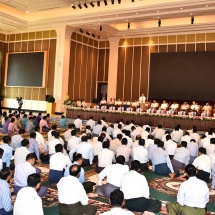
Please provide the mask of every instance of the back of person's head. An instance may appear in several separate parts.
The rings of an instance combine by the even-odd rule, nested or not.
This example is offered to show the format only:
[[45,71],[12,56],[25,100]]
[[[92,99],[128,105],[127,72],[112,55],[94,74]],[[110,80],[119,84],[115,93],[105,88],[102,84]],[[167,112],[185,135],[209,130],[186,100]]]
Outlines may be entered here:
[[206,154],[206,149],[204,147],[200,147],[199,149],[199,153],[207,155]]
[[100,135],[98,138],[98,141],[102,143],[104,139],[103,136]]
[[41,116],[42,115],[41,111],[39,114],[38,112],[38,116]]
[[149,134],[150,131],[150,128],[148,127],[146,127],[145,132],[146,130]]
[[187,166],[186,164],[185,171],[189,177],[196,176],[196,167],[194,165],[190,164],[188,164]]
[[197,133],[197,129],[195,127],[193,130],[193,133]]
[[141,139],[141,135],[139,134],[136,135],[136,140],[137,140]]
[[105,117],[102,117],[102,120],[105,121]]
[[152,139],[153,141],[154,137],[154,136],[150,134],[146,137],[149,139]]
[[91,133],[87,133],[87,135],[86,135],[88,140],[91,140],[92,138],[92,137]]
[[19,132],[19,134],[24,134],[25,132],[25,130],[24,129],[20,129]]
[[122,155],[120,155],[116,157],[116,163],[121,164],[123,165],[125,162],[125,157]]
[[171,139],[171,136],[169,135],[167,135],[166,138],[167,141]]
[[72,128],[72,124],[70,122],[68,125],[69,130],[70,129]]
[[140,161],[136,160],[133,160],[131,163],[130,168],[132,170],[139,171],[141,167]]
[[117,134],[117,139],[121,140],[123,136],[121,135],[123,134]]
[[131,123],[128,121],[126,121],[126,125],[129,125]]
[[122,125],[120,124],[118,124],[118,129],[121,129],[122,127]]
[[73,162],[80,160],[83,160],[82,154],[78,153],[74,153],[73,158]]
[[31,120],[34,118],[30,117],[27,119]]
[[60,143],[56,145],[55,148],[56,154],[58,152],[62,152],[63,150],[63,148],[62,143],[61,145]]
[[211,138],[210,141],[211,144],[215,144],[215,138]]
[[35,132],[31,132],[30,134],[30,138],[36,138],[36,133]]
[[159,129],[163,127],[162,126],[160,123],[158,126]]
[[102,123],[99,119],[98,124],[100,124],[101,126]]
[[186,148],[187,146],[187,142],[186,141],[182,141],[181,144],[181,146]]
[[90,125],[86,125],[86,129],[90,130],[91,128],[91,126]]
[[131,123],[134,124],[136,122],[133,120],[131,120]]
[[109,148],[110,144],[109,141],[104,141],[102,145],[103,148]]
[[179,131],[179,127],[176,126],[175,129],[175,131]]
[[180,130],[181,126],[180,123],[179,125],[178,123],[177,126]]
[[106,135],[106,134],[107,133],[103,132],[99,135],[102,136],[105,140]]
[[144,146],[145,144],[145,140],[141,138],[140,140],[139,138],[139,144],[140,146]]
[[39,174],[35,173],[30,175],[29,175],[27,179],[27,183],[29,187],[35,188],[37,185],[41,183],[41,179]]
[[2,180],[6,180],[8,177],[9,175],[10,177],[10,168],[6,167],[7,168],[3,168],[0,172],[0,177]]
[[164,146],[164,142],[163,141],[159,141],[158,143],[158,147],[163,148]]
[[7,135],[3,137],[3,143],[5,143],[9,144],[11,141],[11,137]]
[[0,150],[0,158],[2,158],[4,151],[1,147]]
[[83,142],[87,142],[87,136],[83,135],[81,138],[82,143]]
[[188,135],[189,137],[189,132],[187,131],[186,130],[185,135]]
[[33,159],[36,160],[36,158],[35,153],[29,153],[26,157],[26,161],[33,160]]
[[47,118],[47,116],[43,116],[43,120],[46,120]]
[[213,135],[213,131],[210,130],[208,133],[209,135]]
[[76,132],[77,134],[76,130],[72,130],[71,133],[72,136],[76,136]]
[[157,145],[158,145],[161,140],[156,138],[155,140],[154,138],[154,144]]
[[119,189],[115,189],[112,193],[111,191],[110,198],[110,203],[112,207],[116,206],[118,207],[122,207],[124,200],[124,196],[123,192]]
[[60,137],[60,133],[59,132],[55,132],[54,136],[55,138],[59,138]]
[[21,146],[26,147],[29,145],[29,140],[27,139],[23,139],[21,142]]
[[11,122],[14,123],[15,122],[15,118],[11,118]]
[[60,117],[63,119],[66,117],[63,115]]
[[191,139],[190,142],[195,142],[196,144],[196,140],[195,139]]
[[103,125],[102,131],[106,132],[107,130],[108,129],[104,126]]
[[76,177],[78,177],[80,173],[81,169],[80,165],[75,164],[73,165],[69,168],[70,175]]
[[126,138],[123,138],[121,142],[123,146],[124,145],[127,145],[128,141]]
[[95,117],[91,116],[90,115],[90,119],[93,119]]
[[202,134],[201,138],[204,139],[207,137],[205,134]]
[[131,129],[133,131],[137,128],[134,126],[132,126]]
[[57,129],[57,125],[55,124],[51,126],[52,131],[53,130],[56,130]]
[[114,128],[114,125],[112,124],[110,124],[109,127]]
[[79,115],[76,117],[79,119],[82,117]]

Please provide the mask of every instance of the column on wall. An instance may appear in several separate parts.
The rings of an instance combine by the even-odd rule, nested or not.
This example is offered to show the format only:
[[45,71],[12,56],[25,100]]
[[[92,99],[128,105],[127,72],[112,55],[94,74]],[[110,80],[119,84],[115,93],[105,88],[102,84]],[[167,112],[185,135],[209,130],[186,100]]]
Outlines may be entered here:
[[60,26],[55,29],[57,33],[57,40],[56,53],[55,68],[54,87],[54,91],[53,96],[55,97],[56,105],[56,112],[64,112],[63,105],[63,103],[66,98],[66,96],[68,92],[68,87],[69,71],[69,67],[70,61],[69,63],[70,55],[71,36],[73,32],[73,28],[72,28],[68,26]]
[[108,80],[108,88],[107,92],[108,96],[108,100],[109,102],[110,98],[116,98],[117,82],[117,76],[118,58],[118,47],[120,38],[118,37],[110,37],[109,40],[110,45],[109,58],[109,63]]

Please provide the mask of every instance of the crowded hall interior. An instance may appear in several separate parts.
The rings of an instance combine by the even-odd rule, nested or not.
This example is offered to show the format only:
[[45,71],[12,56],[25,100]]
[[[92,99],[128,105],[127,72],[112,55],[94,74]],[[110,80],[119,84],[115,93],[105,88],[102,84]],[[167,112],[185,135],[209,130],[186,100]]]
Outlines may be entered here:
[[215,0],[48,0],[0,0],[0,215],[157,215],[215,215],[215,83]]

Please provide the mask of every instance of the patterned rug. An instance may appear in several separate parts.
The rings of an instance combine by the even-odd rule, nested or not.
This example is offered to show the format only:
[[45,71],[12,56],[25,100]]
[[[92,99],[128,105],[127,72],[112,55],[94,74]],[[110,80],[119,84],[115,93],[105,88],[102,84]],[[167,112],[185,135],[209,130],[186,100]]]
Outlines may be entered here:
[[[157,191],[170,195],[174,196],[178,196],[177,195],[180,185],[184,182],[176,179],[170,180],[170,178],[164,177],[162,178],[154,178],[149,182],[149,186]],[[210,184],[208,184],[210,192],[210,202],[214,201],[215,199],[215,190],[212,190]]]

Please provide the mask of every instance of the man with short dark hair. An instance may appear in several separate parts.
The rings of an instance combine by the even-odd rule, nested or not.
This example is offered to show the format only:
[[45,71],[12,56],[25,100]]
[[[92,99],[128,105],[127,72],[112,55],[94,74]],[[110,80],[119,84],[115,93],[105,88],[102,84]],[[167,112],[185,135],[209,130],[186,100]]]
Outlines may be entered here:
[[67,146],[67,150],[70,151],[78,145],[81,141],[82,140],[75,135],[77,135],[77,131],[75,129],[71,131],[71,136],[68,141]]
[[86,122],[86,126],[89,125],[91,129],[92,131],[95,126],[95,121],[93,120],[93,116],[91,116],[89,120]]
[[75,125],[70,123],[68,125],[68,130],[64,132],[63,136],[64,134],[64,138],[65,142],[69,142],[68,141],[71,137],[71,131],[75,129]]
[[3,139],[3,144],[0,145],[0,148],[4,150],[3,157],[2,155],[2,160],[3,164],[7,167],[10,167],[10,162],[12,155],[12,147],[10,146],[11,142],[11,137],[9,136],[4,136]]
[[117,148],[122,145],[121,142],[122,138],[122,134],[118,134],[117,136],[118,137],[110,141],[110,150],[114,152],[114,154],[116,154]]
[[59,208],[59,214],[62,215],[66,215],[70,214],[81,215],[85,214],[90,215],[95,215],[95,214],[97,210],[96,206],[88,205],[88,197],[82,185],[78,180],[80,173],[81,169],[80,165],[74,165],[70,166],[70,175],[67,177],[63,177],[59,182],[57,185],[58,190]]
[[215,138],[211,138],[210,141],[210,145],[206,147],[206,149],[207,155],[214,154],[215,150]]
[[171,160],[172,160],[174,155],[177,148],[177,146],[176,142],[175,142],[172,140],[170,135],[167,135],[166,138],[166,142],[164,142],[164,146],[165,150],[168,154]]
[[36,139],[36,134],[35,132],[31,132],[30,135],[29,142],[30,144],[28,149],[31,153],[35,153],[37,159],[37,163],[38,161],[40,164],[41,160],[40,162],[40,156],[39,147],[38,143]]
[[25,131],[24,129],[20,129],[19,132],[19,134],[12,136],[11,141],[11,146],[13,151],[14,151],[18,148],[21,147],[21,142],[23,139],[23,138]]
[[81,117],[79,114],[76,119],[74,121],[76,131],[79,132],[82,130],[82,122]]
[[140,174],[139,173],[141,165],[139,161],[135,160],[131,162],[130,171],[129,173],[125,174],[122,178],[121,189],[123,192],[125,196],[126,202],[126,208],[132,211],[141,212],[148,211],[156,213],[159,212],[162,205],[160,201],[152,199],[149,198],[149,187],[146,179],[144,175]]
[[13,208],[11,199],[11,195],[10,186],[8,182],[11,178],[11,173],[9,168],[3,168],[0,172],[0,214],[3,215],[13,215]]
[[54,154],[55,154],[55,146],[60,143],[60,145],[61,143],[63,147],[64,143],[61,137],[60,138],[60,133],[56,131],[51,131],[54,132],[54,139],[50,140],[48,144],[49,146],[49,154],[50,156]]
[[131,153],[131,149],[128,145],[127,147],[128,140],[125,138],[123,138],[121,142],[122,144],[122,145],[118,147],[116,152],[116,156],[123,155],[125,158],[126,163],[129,164],[130,160]]
[[102,127],[102,122],[99,120],[97,125],[94,126],[92,133],[92,137],[98,137],[102,131],[103,125]]
[[37,191],[40,189],[41,183],[41,179],[39,174],[34,173],[34,174],[29,175],[27,179],[27,184],[28,186],[21,189],[18,194],[14,205],[14,215],[41,215],[45,214],[43,212],[42,202],[41,198],[37,195]]
[[[119,189],[121,186],[121,182],[123,175],[124,175],[129,172],[129,169],[127,165],[123,165],[125,164],[125,160],[124,156],[121,155],[116,158],[116,164],[113,164],[106,167],[99,173],[98,178],[98,185],[96,188],[96,193],[97,193],[108,198],[110,197],[110,193],[116,189]],[[103,184],[102,186],[102,181],[106,176],[107,178],[106,184]]]
[[197,178],[196,175],[196,171],[197,171],[194,165],[190,164],[189,164],[185,167],[185,171],[188,178],[188,180],[184,182],[180,185],[177,197],[177,202],[171,203],[169,202],[167,205],[167,209],[170,215],[182,214],[197,215],[205,215],[206,213],[206,205],[209,201],[209,190],[207,184],[203,181]]
[[101,214],[106,215],[132,215],[133,213],[124,209],[122,209],[125,203],[124,199],[124,195],[122,191],[119,189],[117,189],[112,192],[111,191],[110,198],[111,210],[107,212]]

